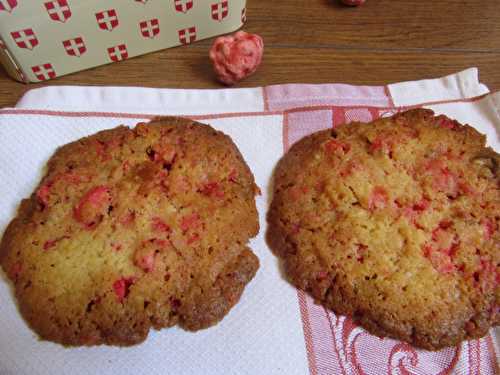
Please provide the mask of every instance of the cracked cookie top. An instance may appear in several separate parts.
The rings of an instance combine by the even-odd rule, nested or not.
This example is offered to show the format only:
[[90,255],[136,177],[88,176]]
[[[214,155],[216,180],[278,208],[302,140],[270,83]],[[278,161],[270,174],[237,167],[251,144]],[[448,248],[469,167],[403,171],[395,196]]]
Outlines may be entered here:
[[257,234],[259,226],[254,197],[257,191],[253,176],[237,148],[230,138],[207,125],[180,118],[161,118],[146,124],[141,122],[133,129],[122,126],[101,132],[61,147],[48,162],[48,171],[31,197],[22,202],[17,216],[8,227],[0,245],[0,263],[14,284],[21,312],[31,326],[42,338],[68,345],[94,345],[99,344],[130,345],[143,341],[152,327],[159,329],[177,324],[191,330],[207,327],[219,321],[239,299],[244,287],[254,275],[258,267],[258,260],[247,246],[248,240]]
[[268,240],[275,253],[283,259],[286,274],[294,284],[337,313],[348,315],[374,334],[402,339],[421,347],[433,350],[486,334],[490,326],[499,324],[500,282],[500,200],[499,155],[485,146],[485,137],[469,126],[465,126],[444,116],[435,116],[432,111],[420,109],[406,112],[367,124],[355,123],[316,133],[303,139],[293,146],[280,162],[275,173],[274,197],[269,214]]

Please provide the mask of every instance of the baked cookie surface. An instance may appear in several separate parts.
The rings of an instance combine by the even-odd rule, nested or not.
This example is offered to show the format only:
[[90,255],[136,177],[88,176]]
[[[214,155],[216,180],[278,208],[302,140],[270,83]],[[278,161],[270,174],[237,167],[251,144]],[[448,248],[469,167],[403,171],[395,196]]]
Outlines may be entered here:
[[297,142],[283,158],[275,171],[273,200],[268,215],[268,242],[275,253],[282,259],[286,275],[294,285],[308,292],[319,302],[336,313],[348,315],[373,334],[404,340],[422,348],[435,350],[485,335],[490,327],[500,323],[499,307],[500,303],[500,198],[499,155],[485,146],[485,137],[469,126],[465,126],[444,116],[434,116],[433,111],[420,109],[406,112],[368,124],[353,123],[313,134]]
[[248,240],[257,234],[259,227],[255,201],[256,186],[251,172],[237,148],[230,138],[208,126],[185,119],[166,117],[139,124],[133,129],[123,126],[101,132],[61,147],[48,162],[48,172],[30,198],[22,201],[17,216],[7,228],[0,245],[0,264],[15,286],[15,292],[22,315],[41,338],[68,345],[131,345],[144,341],[151,327],[158,329],[178,325],[189,330],[196,330],[216,324],[238,301],[246,284],[254,277],[259,265],[258,259],[247,246]]

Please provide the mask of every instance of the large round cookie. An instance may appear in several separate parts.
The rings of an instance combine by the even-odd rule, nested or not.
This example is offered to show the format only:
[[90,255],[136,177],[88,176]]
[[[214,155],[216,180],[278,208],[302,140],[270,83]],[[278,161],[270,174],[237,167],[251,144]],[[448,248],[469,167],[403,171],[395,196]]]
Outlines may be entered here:
[[232,140],[209,126],[178,118],[161,118],[148,124],[140,123],[134,130],[123,126],[104,131],[61,147],[49,161],[47,173],[30,199],[23,200],[17,216],[7,228],[0,246],[0,263],[14,284],[21,312],[33,329],[44,339],[68,345],[93,345],[98,344],[129,345],[138,343],[145,339],[151,327],[158,329],[178,324],[189,331],[204,328],[217,323],[239,299],[245,286],[258,270],[258,259],[247,246],[248,239],[257,234],[259,226],[254,196],[257,190],[252,174]]
[[500,280],[500,200],[499,155],[485,147],[485,137],[473,129],[427,110],[413,110],[368,124],[356,123],[316,133],[303,139],[293,146],[280,162],[275,174],[274,196],[268,217],[269,225],[268,240],[275,253],[283,259],[286,274],[296,286],[310,293],[316,300],[337,313],[349,315],[373,334],[401,339],[427,349],[434,350],[486,334],[490,326],[499,324]]

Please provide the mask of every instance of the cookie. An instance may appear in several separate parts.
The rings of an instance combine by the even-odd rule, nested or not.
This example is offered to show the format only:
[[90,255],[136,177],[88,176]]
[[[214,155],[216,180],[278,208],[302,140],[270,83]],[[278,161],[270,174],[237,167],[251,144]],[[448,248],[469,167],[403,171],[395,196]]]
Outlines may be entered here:
[[249,239],[257,234],[259,227],[255,201],[256,187],[253,176],[236,146],[228,136],[208,126],[185,119],[167,117],[139,124],[133,129],[123,126],[101,132],[61,147],[48,162],[48,172],[30,198],[22,201],[17,216],[7,228],[0,246],[0,264],[13,283],[21,313],[32,328],[43,339],[71,346],[107,344],[125,346],[139,343],[145,339],[151,327],[158,329],[178,325],[188,330],[196,330],[208,327],[220,321],[238,301],[246,284],[252,279],[258,268],[258,259],[247,245]]
[[353,123],[310,135],[293,146],[280,162],[275,173],[273,199],[268,215],[268,243],[282,260],[286,275],[295,286],[308,292],[321,304],[339,314],[348,315],[373,334],[403,340],[422,348],[433,350],[457,344],[463,340],[484,336],[490,327],[499,324],[500,281],[500,198],[499,155],[485,145],[485,137],[472,128],[428,110],[418,109],[375,121],[369,124]]

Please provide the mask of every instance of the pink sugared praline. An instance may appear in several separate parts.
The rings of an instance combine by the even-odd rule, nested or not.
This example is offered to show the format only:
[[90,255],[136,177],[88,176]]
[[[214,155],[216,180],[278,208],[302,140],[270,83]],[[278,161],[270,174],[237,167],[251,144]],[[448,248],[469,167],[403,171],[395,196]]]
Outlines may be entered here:
[[365,0],[341,0],[343,4],[350,6],[358,6],[363,4],[367,1]]
[[264,44],[260,36],[242,31],[239,31],[234,34],[217,38],[210,49],[209,56],[218,80],[227,85],[233,85],[237,82],[253,74],[261,63],[263,54]]

